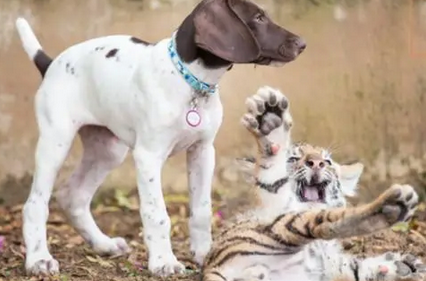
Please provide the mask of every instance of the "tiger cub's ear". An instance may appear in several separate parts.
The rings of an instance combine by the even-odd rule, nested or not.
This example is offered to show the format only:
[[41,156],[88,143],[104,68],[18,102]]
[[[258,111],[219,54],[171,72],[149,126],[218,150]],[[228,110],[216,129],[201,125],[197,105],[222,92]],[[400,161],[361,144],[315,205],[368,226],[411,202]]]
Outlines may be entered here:
[[256,165],[256,158],[254,157],[243,157],[241,158],[236,158],[235,161],[235,165],[237,166],[237,170],[241,172],[245,181],[250,184],[254,184],[255,180],[254,173]]
[[346,196],[352,196],[356,195],[357,187],[360,178],[364,168],[363,164],[359,162],[356,163],[347,165],[338,165],[339,180],[340,180],[341,185],[343,193]]

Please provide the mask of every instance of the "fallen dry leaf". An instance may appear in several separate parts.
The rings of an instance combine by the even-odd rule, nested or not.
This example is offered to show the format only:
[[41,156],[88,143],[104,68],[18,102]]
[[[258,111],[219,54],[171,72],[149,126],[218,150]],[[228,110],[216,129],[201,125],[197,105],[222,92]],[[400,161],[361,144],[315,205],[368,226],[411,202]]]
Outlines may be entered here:
[[167,194],[164,199],[166,203],[181,203],[179,204],[188,203],[189,201],[189,199],[187,195],[181,194]]
[[71,248],[84,243],[84,239],[79,235],[74,235],[76,236],[73,236],[67,239],[67,243],[68,242],[66,245],[67,248]]
[[422,234],[415,230],[411,229],[410,232],[411,233],[413,234],[418,238],[426,245],[426,237],[422,235]]
[[120,212],[122,211],[119,207],[115,206],[110,206],[98,205],[94,211],[93,212],[94,214],[111,213]]
[[90,256],[86,256],[86,259],[93,263],[97,263],[98,264],[102,267],[107,268],[112,268],[114,265],[110,262],[105,260],[98,256],[95,258]]
[[20,205],[16,205],[12,207],[10,211],[11,213],[15,213],[22,212],[23,206],[23,204],[18,204]]

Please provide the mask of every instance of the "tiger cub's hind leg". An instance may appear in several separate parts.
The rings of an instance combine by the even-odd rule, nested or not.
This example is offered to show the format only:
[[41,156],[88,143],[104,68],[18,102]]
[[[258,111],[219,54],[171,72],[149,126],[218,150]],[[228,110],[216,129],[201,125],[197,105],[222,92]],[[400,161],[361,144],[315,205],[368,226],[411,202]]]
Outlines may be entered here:
[[418,201],[418,196],[413,188],[408,185],[394,185],[384,192],[375,200],[371,203],[357,207],[351,208],[339,208],[324,210],[315,210],[298,213],[292,213],[284,214],[276,218],[274,222],[264,227],[263,232],[280,240],[285,244],[302,246],[310,242],[315,239],[322,239],[327,240],[350,237],[360,235],[366,235],[387,228],[398,222],[406,221],[412,217],[416,209]]
[[270,269],[266,265],[262,264],[255,264],[255,265],[248,267],[241,271],[238,278],[234,278],[230,280],[226,279],[220,272],[219,270],[211,270],[203,275],[202,281],[271,281],[269,275]]
[[338,212],[331,210],[328,218],[332,220],[335,215],[338,219],[328,225],[318,229],[325,238],[338,235],[341,238],[359,235],[364,235],[388,228],[398,222],[408,221],[413,215],[417,207],[418,201],[418,196],[413,187],[409,185],[401,185],[395,184],[381,194],[377,199],[370,203],[362,206],[343,210],[343,214],[338,214]]

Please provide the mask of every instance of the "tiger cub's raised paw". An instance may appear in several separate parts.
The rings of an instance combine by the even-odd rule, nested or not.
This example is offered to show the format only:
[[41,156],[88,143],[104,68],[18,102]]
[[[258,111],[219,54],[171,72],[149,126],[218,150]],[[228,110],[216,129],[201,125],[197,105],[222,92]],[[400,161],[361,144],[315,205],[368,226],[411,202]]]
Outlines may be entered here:
[[387,190],[378,198],[380,204],[376,206],[379,213],[383,214],[389,226],[390,226],[398,222],[402,222],[407,221],[411,219],[417,207],[418,201],[418,196],[416,192],[412,186],[408,185],[404,185],[394,184]]
[[243,117],[242,120],[243,125],[251,132],[259,137],[268,135],[277,128],[283,126],[287,132],[292,126],[292,119],[289,110],[289,104],[288,100],[280,91],[267,86],[259,88],[256,94],[246,99],[246,104],[248,111]]

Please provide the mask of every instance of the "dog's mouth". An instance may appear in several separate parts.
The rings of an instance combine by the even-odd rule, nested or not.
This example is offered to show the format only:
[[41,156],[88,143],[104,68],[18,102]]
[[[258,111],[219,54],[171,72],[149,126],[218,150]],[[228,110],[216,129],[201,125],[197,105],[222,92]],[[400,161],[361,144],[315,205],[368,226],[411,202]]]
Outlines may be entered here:
[[267,57],[259,57],[258,59],[254,61],[255,64],[262,65],[269,65],[272,61],[272,59]]
[[326,195],[326,194],[325,190],[330,181],[324,181],[316,183],[309,183],[305,180],[301,180],[298,184],[298,188],[297,192],[299,199],[303,202],[316,202],[325,203]]
[[262,65],[276,65],[280,66],[286,63],[288,63],[296,59],[294,58],[277,58],[263,57],[259,57],[258,59],[254,61],[255,64]]

